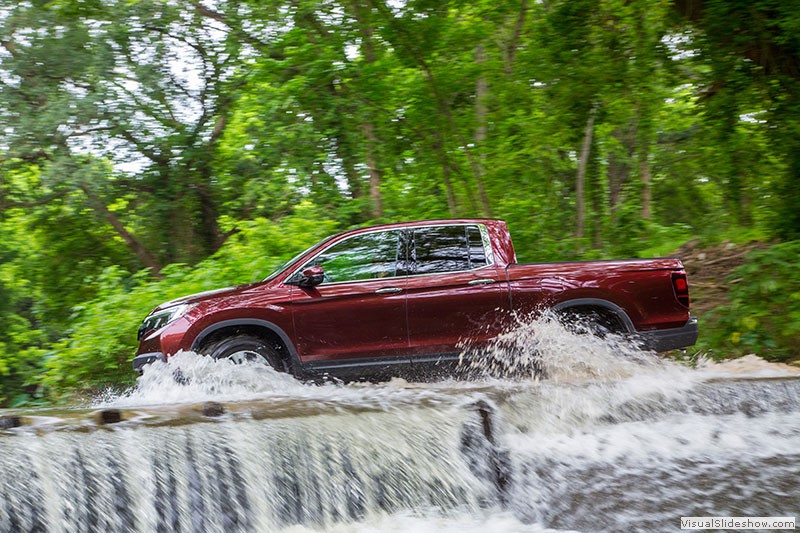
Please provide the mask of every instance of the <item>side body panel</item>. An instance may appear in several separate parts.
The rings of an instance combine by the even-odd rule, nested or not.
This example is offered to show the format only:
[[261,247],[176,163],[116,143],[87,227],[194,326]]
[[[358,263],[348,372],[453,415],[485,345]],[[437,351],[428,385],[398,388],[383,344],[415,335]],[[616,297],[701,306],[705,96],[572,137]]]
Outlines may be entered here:
[[331,361],[364,357],[387,357],[407,354],[409,346],[407,332],[405,295],[402,291],[383,293],[378,291],[389,289],[404,289],[406,277],[383,280],[374,280],[309,288],[293,288],[292,309],[295,327],[295,343],[301,361],[305,363],[323,361]]
[[689,319],[689,310],[678,302],[673,289],[671,276],[673,272],[684,272],[680,262],[674,259],[650,259],[644,260],[602,261],[522,265],[510,265],[506,271],[514,310],[523,315],[536,314],[569,300],[595,299],[608,301],[624,310],[637,331],[674,328],[685,325]]
[[292,287],[275,283],[252,284],[243,289],[222,297],[203,299],[188,313],[160,330],[147,334],[140,342],[137,354],[160,352],[168,357],[182,350],[187,351],[194,349],[199,336],[223,322],[256,320],[271,325],[273,329],[290,339],[294,339],[294,329],[291,314],[290,303]]
[[436,357],[440,354],[457,354],[463,346],[459,343],[467,342],[481,344],[501,333],[509,318],[507,291],[507,285],[502,274],[493,265],[474,271],[410,277],[407,285],[409,333],[412,353],[418,361],[426,355]]

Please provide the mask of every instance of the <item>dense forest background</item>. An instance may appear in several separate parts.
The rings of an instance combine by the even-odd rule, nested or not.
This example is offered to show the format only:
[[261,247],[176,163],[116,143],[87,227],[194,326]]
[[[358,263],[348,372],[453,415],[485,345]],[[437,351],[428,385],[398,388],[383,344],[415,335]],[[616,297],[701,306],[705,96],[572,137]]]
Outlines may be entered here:
[[495,217],[507,219],[522,261],[665,255],[692,239],[709,244],[757,240],[776,245],[758,252],[731,283],[731,304],[706,320],[700,348],[718,358],[755,351],[774,359],[796,358],[800,323],[800,89],[800,3],[786,0],[274,0],[256,1],[196,0],[0,0],[0,406],[51,401],[74,391],[133,381],[130,369],[138,323],[155,304],[178,295],[262,278],[285,258],[333,231],[374,222],[445,217]]

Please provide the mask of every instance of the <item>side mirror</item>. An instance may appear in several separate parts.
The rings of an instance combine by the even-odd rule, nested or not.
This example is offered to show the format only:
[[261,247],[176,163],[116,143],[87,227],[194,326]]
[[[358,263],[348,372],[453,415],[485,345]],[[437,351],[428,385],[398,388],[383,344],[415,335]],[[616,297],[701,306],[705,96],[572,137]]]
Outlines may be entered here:
[[298,285],[301,287],[313,287],[321,284],[324,279],[324,271],[322,266],[316,265],[303,270]]

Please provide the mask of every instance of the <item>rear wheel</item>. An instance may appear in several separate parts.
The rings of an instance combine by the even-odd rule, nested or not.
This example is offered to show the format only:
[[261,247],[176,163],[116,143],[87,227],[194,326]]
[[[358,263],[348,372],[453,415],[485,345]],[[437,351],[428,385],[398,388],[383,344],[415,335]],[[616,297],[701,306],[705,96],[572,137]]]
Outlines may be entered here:
[[559,313],[559,320],[569,332],[577,334],[589,334],[600,338],[604,338],[610,334],[621,333],[623,330],[618,318],[607,313],[593,309],[568,309]]
[[219,339],[205,346],[201,351],[204,355],[208,355],[216,360],[223,359],[229,359],[237,363],[252,361],[264,361],[279,372],[289,372],[286,363],[276,348],[270,345],[268,341],[251,335],[243,334],[238,334]]

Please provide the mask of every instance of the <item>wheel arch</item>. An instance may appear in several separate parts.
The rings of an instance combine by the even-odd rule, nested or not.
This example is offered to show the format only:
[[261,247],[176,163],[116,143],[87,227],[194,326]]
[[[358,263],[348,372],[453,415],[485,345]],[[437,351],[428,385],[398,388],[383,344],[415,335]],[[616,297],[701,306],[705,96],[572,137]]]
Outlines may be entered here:
[[612,317],[619,322],[626,333],[636,333],[635,326],[625,310],[616,304],[607,300],[596,298],[579,298],[577,299],[565,300],[552,307],[553,311],[557,313],[562,313],[566,311],[598,311],[604,315]]
[[281,350],[293,369],[297,372],[302,366],[293,343],[284,330],[274,323],[264,320],[252,318],[243,318],[241,319],[231,319],[218,322],[207,327],[200,332],[191,344],[191,351],[198,351],[205,344],[221,337],[227,332],[232,333],[249,333],[270,341],[279,342]]

